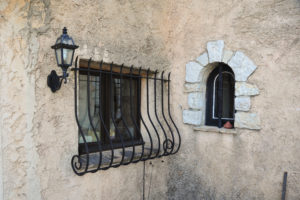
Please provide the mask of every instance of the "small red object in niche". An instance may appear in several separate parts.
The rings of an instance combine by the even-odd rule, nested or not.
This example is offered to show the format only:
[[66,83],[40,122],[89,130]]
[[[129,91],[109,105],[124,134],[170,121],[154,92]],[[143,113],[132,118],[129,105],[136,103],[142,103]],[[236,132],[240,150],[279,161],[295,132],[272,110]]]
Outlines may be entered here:
[[232,129],[233,128],[232,124],[228,121],[224,124],[224,128],[228,129]]

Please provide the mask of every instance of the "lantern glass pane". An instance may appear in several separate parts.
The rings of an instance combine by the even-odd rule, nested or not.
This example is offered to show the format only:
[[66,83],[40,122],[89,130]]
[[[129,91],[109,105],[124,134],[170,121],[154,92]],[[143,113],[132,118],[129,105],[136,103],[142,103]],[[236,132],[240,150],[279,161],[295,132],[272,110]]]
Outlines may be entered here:
[[65,49],[64,47],[63,52],[63,60],[64,64],[69,65],[71,65],[72,59],[72,55],[74,50],[72,49]]
[[56,42],[56,44],[62,43],[61,42],[61,38],[59,37]]
[[69,45],[74,45],[74,43],[71,37],[68,42]]
[[56,49],[55,52],[56,54],[57,64],[60,65],[62,64],[61,59],[61,49]]
[[62,42],[63,44],[74,45],[74,44],[71,38],[67,37],[63,38]]

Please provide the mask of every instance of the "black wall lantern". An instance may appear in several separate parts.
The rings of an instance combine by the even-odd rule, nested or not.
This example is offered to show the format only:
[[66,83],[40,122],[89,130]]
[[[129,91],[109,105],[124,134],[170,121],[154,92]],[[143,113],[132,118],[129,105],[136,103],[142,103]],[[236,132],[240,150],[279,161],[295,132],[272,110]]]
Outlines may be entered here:
[[68,75],[67,70],[72,64],[75,48],[76,50],[79,46],[75,45],[75,44],[72,38],[67,34],[67,30],[65,26],[63,29],[63,34],[59,37],[57,39],[55,44],[50,48],[54,49],[56,57],[57,65],[62,68],[63,74],[62,76],[58,76],[55,70],[52,70],[50,74],[48,75],[47,82],[48,86],[50,87],[52,92],[54,92],[60,89],[63,79],[66,84]]

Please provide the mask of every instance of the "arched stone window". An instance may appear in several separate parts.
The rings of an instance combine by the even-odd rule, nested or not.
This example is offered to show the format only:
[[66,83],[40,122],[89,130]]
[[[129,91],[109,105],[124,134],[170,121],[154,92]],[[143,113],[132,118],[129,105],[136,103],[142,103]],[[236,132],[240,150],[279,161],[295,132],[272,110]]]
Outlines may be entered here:
[[[188,94],[188,104],[189,108],[183,111],[183,119],[184,123],[194,125],[196,130],[197,129],[205,130],[206,125],[218,126],[215,121],[211,123],[209,116],[209,110],[212,114],[210,115],[212,119],[218,117],[218,112],[221,110],[215,109],[220,105],[220,101],[227,106],[219,106],[224,109],[221,113],[230,117],[223,117],[222,121],[222,125],[226,122],[226,118],[233,124],[235,128],[260,129],[260,118],[256,113],[250,112],[251,106],[251,97],[259,94],[258,88],[253,84],[247,82],[248,78],[257,68],[255,64],[245,55],[239,51],[234,52],[229,50],[224,50],[224,41],[219,40],[217,41],[212,41],[207,43],[207,51],[194,60],[186,64],[186,77],[185,90]],[[216,100],[216,89],[219,86],[213,85],[218,82],[218,73],[216,72],[222,65],[225,82],[222,88],[227,91],[222,101]],[[234,95],[230,93],[233,87],[234,89]],[[233,105],[234,109],[230,109]],[[234,103],[232,99],[234,96]],[[234,87],[232,85],[234,81]]]

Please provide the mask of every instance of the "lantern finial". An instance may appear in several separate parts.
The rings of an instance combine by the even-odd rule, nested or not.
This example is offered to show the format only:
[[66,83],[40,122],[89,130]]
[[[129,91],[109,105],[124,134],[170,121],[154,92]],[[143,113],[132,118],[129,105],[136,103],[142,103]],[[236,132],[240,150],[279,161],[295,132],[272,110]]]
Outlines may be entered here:
[[63,34],[67,34],[67,28],[65,26],[63,29]]

